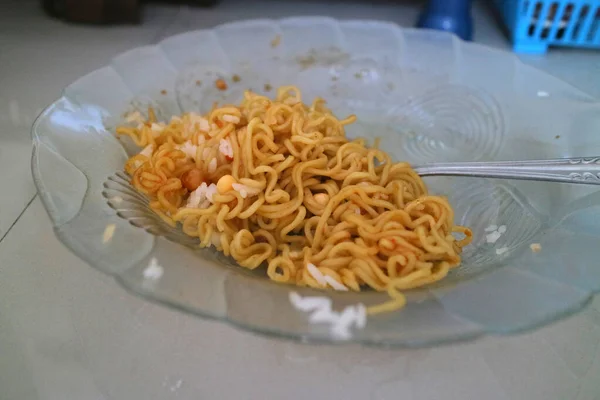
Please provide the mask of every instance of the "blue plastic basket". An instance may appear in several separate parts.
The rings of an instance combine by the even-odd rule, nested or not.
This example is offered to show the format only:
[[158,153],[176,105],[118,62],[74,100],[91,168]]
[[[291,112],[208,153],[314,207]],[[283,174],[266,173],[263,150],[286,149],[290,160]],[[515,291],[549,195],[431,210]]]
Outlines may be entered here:
[[549,46],[562,46],[596,48],[600,48],[600,0],[546,0],[542,1],[526,0],[493,0],[500,12],[511,35],[515,52],[534,53],[545,53]]

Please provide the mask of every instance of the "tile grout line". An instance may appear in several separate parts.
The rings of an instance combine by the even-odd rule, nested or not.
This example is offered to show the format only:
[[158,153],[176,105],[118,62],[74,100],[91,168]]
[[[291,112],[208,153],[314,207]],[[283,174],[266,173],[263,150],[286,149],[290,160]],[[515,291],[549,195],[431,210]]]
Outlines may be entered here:
[[[183,7],[179,7],[179,8],[175,14],[170,20],[165,22],[162,26],[160,26],[152,36],[149,44],[156,44],[159,40],[163,39],[165,32],[174,25],[183,13]],[[3,241],[28,209],[33,202],[38,196],[37,191],[34,196],[29,200],[25,207],[20,213],[17,217],[0,238],[0,243],[4,242]]]
[[38,195],[36,191],[34,196],[30,199],[25,207],[13,222],[7,230],[0,238],[0,244],[4,240],[12,229],[18,222],[31,205]]

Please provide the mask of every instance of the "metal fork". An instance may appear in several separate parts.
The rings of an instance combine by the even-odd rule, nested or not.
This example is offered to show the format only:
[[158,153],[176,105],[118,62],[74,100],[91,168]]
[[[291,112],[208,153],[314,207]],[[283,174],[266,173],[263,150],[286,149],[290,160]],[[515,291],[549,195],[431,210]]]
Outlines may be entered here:
[[542,181],[600,185],[600,156],[585,158],[571,158],[540,160],[512,161],[477,162],[461,162],[435,163],[413,166],[414,170],[421,176],[461,176],[510,179]]

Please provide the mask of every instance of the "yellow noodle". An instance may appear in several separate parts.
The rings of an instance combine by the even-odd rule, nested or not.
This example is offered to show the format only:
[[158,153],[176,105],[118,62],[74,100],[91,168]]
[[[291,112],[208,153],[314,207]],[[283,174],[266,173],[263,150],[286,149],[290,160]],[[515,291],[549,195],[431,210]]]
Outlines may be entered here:
[[[401,292],[441,280],[460,263],[461,249],[471,242],[471,230],[453,224],[453,209],[444,197],[429,195],[422,180],[406,162],[393,163],[389,155],[379,148],[379,140],[370,148],[363,139],[348,140],[343,126],[355,122],[355,115],[339,120],[326,108],[323,99],[317,99],[310,105],[303,104],[300,90],[293,86],[280,87],[274,100],[247,91],[240,105],[215,106],[205,117],[189,113],[156,127],[157,115],[150,109],[148,121],[135,127],[125,126],[117,128],[117,134],[128,136],[145,151],[130,158],[124,166],[134,187],[150,198],[150,207],[170,225],[180,223],[185,234],[199,238],[201,247],[213,246],[234,258],[241,266],[252,269],[266,263],[268,277],[275,281],[324,289],[323,285],[308,271],[308,264],[313,264],[324,275],[355,291],[367,288],[389,292],[390,302],[367,308],[370,314],[395,310],[404,306],[407,300]],[[188,204],[198,181],[191,188],[187,176],[195,172],[206,185],[218,184],[224,188],[199,204]],[[229,145],[231,153],[223,152],[222,147]],[[224,185],[228,178],[234,185]],[[465,237],[456,239],[453,232]]]

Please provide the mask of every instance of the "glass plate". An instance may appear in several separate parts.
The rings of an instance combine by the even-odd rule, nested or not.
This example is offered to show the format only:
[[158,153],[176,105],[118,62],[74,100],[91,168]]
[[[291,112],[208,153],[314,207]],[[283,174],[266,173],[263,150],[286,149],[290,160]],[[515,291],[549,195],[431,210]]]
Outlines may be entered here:
[[[145,114],[149,104],[164,118],[186,111],[206,112],[214,102],[237,102],[245,88],[270,95],[269,85],[298,84],[306,101],[321,95],[339,117],[355,112],[360,121],[348,129],[349,136],[381,137],[383,146],[398,159],[418,163],[430,161],[525,159],[600,155],[600,105],[593,98],[565,83],[520,62],[514,55],[457,39],[447,33],[399,28],[393,24],[370,21],[338,21],[326,18],[293,18],[276,21],[258,20],[239,22],[171,37],[154,46],[140,47],[117,57],[110,63],[68,86],[61,97],[40,115],[33,128],[33,176],[59,240],[90,265],[114,276],[125,288],[141,296],[203,317],[219,319],[255,332],[306,341],[335,342],[329,326],[309,323],[308,315],[295,309],[288,299],[292,289],[303,295],[328,295],[336,309],[355,303],[373,304],[387,300],[387,294],[323,292],[270,282],[262,270],[250,272],[215,251],[193,249],[194,241],[166,226],[148,210],[145,199],[132,190],[120,171],[134,147],[115,138],[114,130],[128,112],[136,109]],[[408,292],[408,305],[401,311],[369,318],[365,328],[353,331],[351,341],[375,345],[420,346],[473,338],[486,333],[513,333],[545,324],[582,308],[600,288],[600,268],[596,265],[600,240],[600,194],[590,186],[445,177],[426,179],[432,192],[448,196],[456,211],[456,222],[473,228],[475,242],[465,249],[463,265],[442,282],[427,288]],[[165,269],[159,280],[144,279],[143,273],[153,256]],[[492,244],[488,238],[490,225],[506,226],[506,231]],[[103,243],[104,228],[111,223],[116,227],[112,241]],[[220,76],[229,82],[228,91],[218,91],[213,82]],[[531,243],[542,244],[540,253],[531,252]],[[234,74],[240,76],[240,82],[231,82]]]

